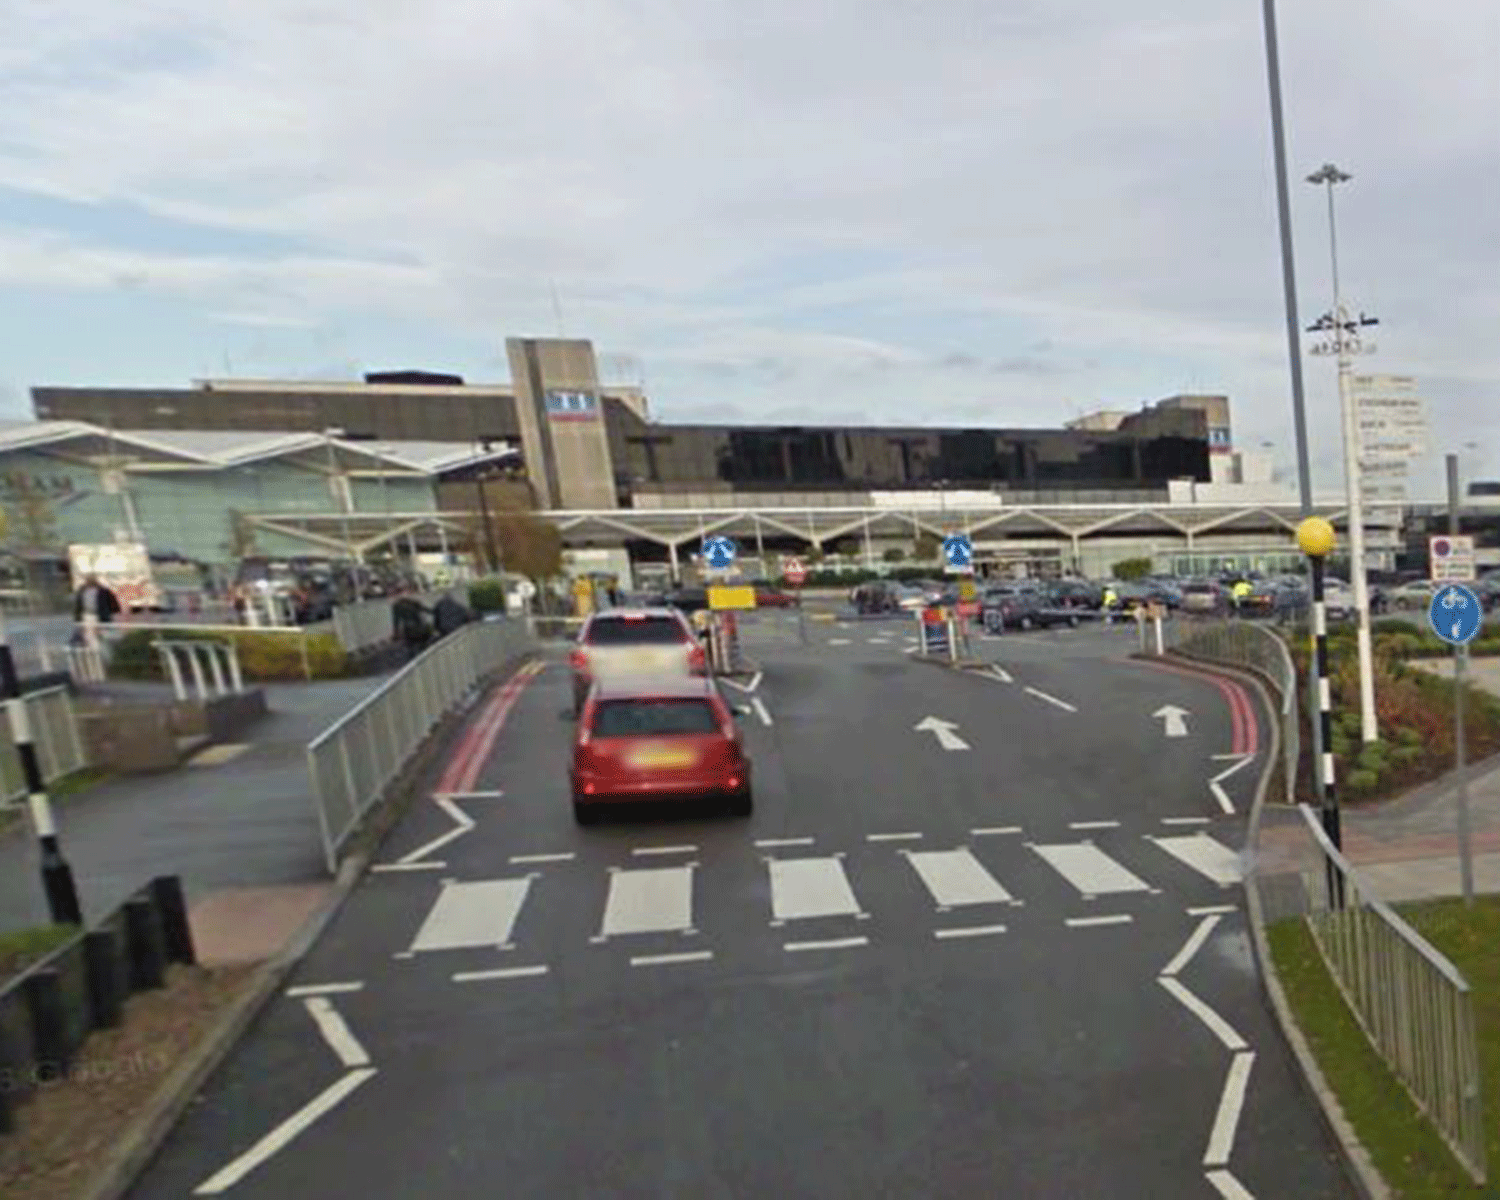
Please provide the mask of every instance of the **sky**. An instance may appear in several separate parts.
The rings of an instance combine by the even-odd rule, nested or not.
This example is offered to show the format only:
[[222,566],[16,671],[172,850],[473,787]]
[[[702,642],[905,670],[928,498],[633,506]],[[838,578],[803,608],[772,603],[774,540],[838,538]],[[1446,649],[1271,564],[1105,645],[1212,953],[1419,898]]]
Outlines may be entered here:
[[[1051,427],[1096,408],[1131,408],[1182,391],[1229,394],[1237,443],[1292,466],[1294,442],[1260,3],[1094,0],[757,0],[425,0],[191,0],[0,0],[0,415],[27,415],[32,384],[180,386],[197,377],[356,378],[366,370],[421,368],[506,380],[505,336],[592,338],[607,379],[643,383],[659,420]],[[1480,1],[1371,0],[1281,0],[1280,37],[1301,324],[1308,325],[1332,304],[1327,192],[1303,179],[1330,159],[1354,178],[1336,189],[1340,284],[1348,305],[1380,318],[1359,371],[1414,376],[1428,405],[1432,454],[1415,466],[1420,492],[1437,480],[1443,451],[1461,451],[1466,476],[1500,476],[1500,4]],[[1303,358],[1314,469],[1320,487],[1342,481],[1335,365],[1304,337]]]

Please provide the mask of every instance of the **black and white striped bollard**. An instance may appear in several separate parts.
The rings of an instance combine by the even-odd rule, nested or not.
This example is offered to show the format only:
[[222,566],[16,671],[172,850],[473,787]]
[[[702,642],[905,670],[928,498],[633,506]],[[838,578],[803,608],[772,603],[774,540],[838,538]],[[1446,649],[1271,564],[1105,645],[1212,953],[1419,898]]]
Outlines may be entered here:
[[[1297,531],[1298,545],[1310,559],[1312,592],[1311,601],[1313,642],[1312,667],[1315,674],[1318,705],[1317,719],[1320,732],[1321,761],[1314,764],[1323,828],[1334,849],[1342,850],[1341,817],[1337,796],[1335,761],[1332,746],[1332,720],[1327,639],[1327,617],[1325,591],[1325,562],[1336,541],[1332,524],[1321,518],[1311,517],[1302,522]],[[1330,906],[1342,908],[1343,904],[1342,875],[1330,861],[1327,865]]]
[[50,802],[42,775],[3,614],[0,614],[0,697],[6,705],[10,729],[23,772],[32,824],[39,843],[42,881],[52,921],[57,924],[82,925],[82,915],[72,871],[62,854]]

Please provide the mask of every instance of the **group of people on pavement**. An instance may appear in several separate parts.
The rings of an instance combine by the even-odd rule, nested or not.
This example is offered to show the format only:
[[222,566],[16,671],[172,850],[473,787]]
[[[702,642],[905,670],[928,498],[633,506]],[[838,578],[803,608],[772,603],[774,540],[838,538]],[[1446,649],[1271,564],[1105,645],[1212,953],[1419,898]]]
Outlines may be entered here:
[[404,648],[407,661],[411,661],[433,641],[447,636],[475,619],[475,614],[447,591],[429,608],[416,598],[413,589],[406,587],[399,591],[391,607],[393,628],[391,640]]

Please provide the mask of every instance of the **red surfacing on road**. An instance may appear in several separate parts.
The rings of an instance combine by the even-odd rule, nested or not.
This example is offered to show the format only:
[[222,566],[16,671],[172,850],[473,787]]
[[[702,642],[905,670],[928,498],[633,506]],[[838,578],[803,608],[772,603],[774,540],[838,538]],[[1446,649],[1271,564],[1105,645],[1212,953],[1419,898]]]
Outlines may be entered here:
[[461,738],[454,755],[439,780],[434,792],[438,795],[453,795],[472,790],[499,734],[525,687],[545,669],[546,663],[532,662],[522,665],[495,693]]
[[1230,710],[1232,734],[1230,754],[1256,755],[1259,749],[1259,723],[1255,705],[1245,687],[1236,680],[1212,672],[1156,661],[1133,659],[1139,665],[1212,684],[1219,690]]

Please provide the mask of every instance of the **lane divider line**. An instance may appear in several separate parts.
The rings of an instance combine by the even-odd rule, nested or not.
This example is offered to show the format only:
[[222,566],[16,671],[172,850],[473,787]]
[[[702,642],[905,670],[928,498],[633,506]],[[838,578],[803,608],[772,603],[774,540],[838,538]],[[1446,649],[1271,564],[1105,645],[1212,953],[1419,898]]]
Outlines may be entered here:
[[307,998],[304,1003],[324,1039],[346,1069],[370,1066],[369,1056],[328,998],[320,995]]
[[297,998],[357,992],[363,990],[364,986],[363,982],[344,982],[315,985],[301,985],[286,989],[285,995],[290,998]]
[[194,1195],[216,1195],[233,1187],[260,1165],[271,1158],[324,1115],[329,1112],[378,1072],[372,1067],[358,1069],[348,1072],[302,1108],[268,1133],[250,1149],[227,1165],[195,1189]]
[[899,833],[879,833],[866,835],[866,841],[871,842],[887,842],[919,840],[924,836],[921,832],[901,832]]
[[512,865],[525,865],[573,861],[576,856],[574,852],[559,852],[557,853],[545,853],[511,856],[507,861]]
[[1213,1032],[1227,1049],[1236,1052],[1247,1049],[1247,1045],[1237,1032],[1207,1004],[1181,984],[1176,978],[1163,976],[1158,978],[1158,983]]
[[431,852],[467,834],[474,828],[476,823],[451,800],[446,798],[441,798],[435,801],[457,823],[455,828],[423,845],[396,860],[396,865],[408,866],[424,858]]
[[1133,923],[1133,917],[1127,913],[1086,917],[1068,918],[1065,922],[1067,926],[1076,928],[1113,925]]
[[1230,914],[1238,911],[1237,905],[1217,905],[1194,907],[1186,909],[1188,916],[1204,916]]
[[813,837],[792,837],[788,838],[757,839],[752,844],[757,848],[771,848],[805,846],[814,844],[815,840]]
[[789,952],[796,952],[829,949],[851,948],[869,945],[869,938],[861,936],[832,939],[818,941],[798,942],[786,943],[783,949]]
[[1076,707],[1069,703],[1033,687],[1027,685],[1023,691],[1032,696],[1067,712],[1075,713],[1078,711]]
[[1006,826],[1002,827],[985,827],[970,829],[971,836],[993,836],[1016,835],[1021,834],[1024,830],[1019,826]]
[[634,956],[629,960],[633,967],[678,964],[682,963],[712,960],[714,956],[713,951],[700,951]]
[[1255,1057],[1254,1052],[1244,1051],[1234,1055],[1225,1082],[1203,1162],[1206,1167],[1223,1167],[1228,1165],[1245,1099],[1250,1073]]
[[1211,915],[1203,918],[1198,926],[1160,974],[1164,977],[1172,977],[1177,975],[1196,954],[1222,918],[1218,915]]
[[771,726],[773,721],[762,699],[758,696],[754,696],[751,701],[751,705],[759,718],[765,726]]
[[1162,818],[1162,824],[1167,825],[1179,826],[1196,825],[1204,825],[1212,823],[1212,818],[1206,817],[1179,817],[1175,818]]
[[1006,933],[1006,925],[990,925],[988,926],[960,927],[948,928],[934,930],[934,936],[938,939],[949,939],[968,938]]
[[991,664],[990,669],[991,675],[1000,682],[1010,684],[1014,684],[1014,678],[1002,667],[997,664]]
[[396,862],[377,864],[371,864],[370,871],[380,873],[445,869],[447,865],[445,861],[433,860],[425,860],[423,861],[406,863]]
[[696,852],[698,848],[696,845],[685,845],[642,847],[632,849],[632,854],[636,856],[665,855]]
[[1112,829],[1119,828],[1122,823],[1116,820],[1099,820],[1095,821],[1089,821],[1073,822],[1069,824],[1069,829],[1077,831]]
[[1207,1171],[1207,1180],[1219,1193],[1223,1200],[1254,1200],[1253,1196],[1237,1179],[1232,1173],[1225,1169]]
[[491,980],[537,977],[547,975],[550,969],[544,965],[507,968],[500,968],[456,973],[451,976],[452,982],[475,982]]

